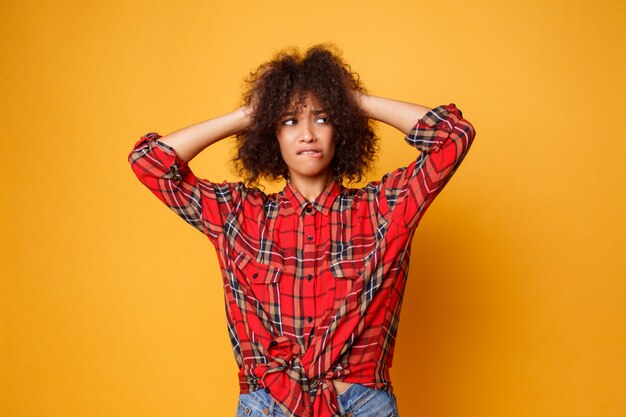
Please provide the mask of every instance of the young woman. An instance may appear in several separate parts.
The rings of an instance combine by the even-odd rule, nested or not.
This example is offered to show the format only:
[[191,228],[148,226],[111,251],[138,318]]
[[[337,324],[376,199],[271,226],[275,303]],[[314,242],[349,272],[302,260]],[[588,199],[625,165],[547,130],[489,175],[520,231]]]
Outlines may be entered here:
[[[252,74],[242,108],[163,136],[150,132],[139,139],[128,159],[138,179],[179,216],[207,236],[217,250],[223,278],[228,329],[239,370],[240,393],[237,416],[398,416],[398,410],[389,374],[408,269],[411,240],[420,218],[460,165],[471,145],[476,132],[453,103],[432,108],[366,94],[356,75],[329,46],[314,46],[302,56],[297,52],[281,53]],[[375,155],[377,137],[372,129],[373,119],[391,125],[406,135],[405,142],[421,151],[409,166],[400,168],[361,188],[345,188],[343,180],[361,180]],[[187,163],[210,144],[237,134],[237,166],[245,182],[217,183],[196,177]],[[255,187],[259,179],[287,181],[280,193],[267,194]]]

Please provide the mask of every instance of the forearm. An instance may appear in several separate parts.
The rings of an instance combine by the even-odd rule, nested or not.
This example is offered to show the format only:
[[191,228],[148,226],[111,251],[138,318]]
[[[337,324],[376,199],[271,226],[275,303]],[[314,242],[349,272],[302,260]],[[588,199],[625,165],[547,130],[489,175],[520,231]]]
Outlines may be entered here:
[[187,162],[194,158],[200,152],[210,145],[239,132],[249,126],[250,122],[250,116],[247,108],[241,107],[227,114],[189,126],[164,136],[158,140],[172,147],[180,158]]
[[377,120],[394,127],[407,135],[415,125],[431,108],[412,103],[404,102],[386,98],[362,94],[357,97],[360,107],[367,116],[372,119]]

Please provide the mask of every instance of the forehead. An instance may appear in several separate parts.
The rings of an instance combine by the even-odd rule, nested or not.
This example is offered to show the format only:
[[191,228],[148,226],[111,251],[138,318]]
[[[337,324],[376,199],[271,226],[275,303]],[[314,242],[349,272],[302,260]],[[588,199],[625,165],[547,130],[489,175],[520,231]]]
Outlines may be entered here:
[[301,112],[307,109],[314,109],[319,110],[323,108],[322,104],[316,95],[312,93],[308,92],[303,94],[295,94],[291,97],[290,101],[285,110],[287,112]]

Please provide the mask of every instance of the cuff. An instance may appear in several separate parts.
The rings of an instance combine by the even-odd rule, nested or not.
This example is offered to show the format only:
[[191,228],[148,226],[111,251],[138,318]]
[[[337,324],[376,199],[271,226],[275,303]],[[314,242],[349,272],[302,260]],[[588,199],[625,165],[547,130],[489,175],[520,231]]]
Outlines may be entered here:
[[423,152],[438,152],[445,141],[452,131],[454,126],[462,117],[461,112],[453,102],[449,104],[436,107],[428,111],[417,123],[405,138],[408,143]]
[[142,147],[147,147],[146,154],[151,154],[160,164],[162,166],[168,170],[173,179],[180,179],[190,170],[187,162],[181,159],[173,148],[165,143],[159,140],[162,136],[155,132],[149,132],[142,136],[138,142],[135,145],[131,154]]

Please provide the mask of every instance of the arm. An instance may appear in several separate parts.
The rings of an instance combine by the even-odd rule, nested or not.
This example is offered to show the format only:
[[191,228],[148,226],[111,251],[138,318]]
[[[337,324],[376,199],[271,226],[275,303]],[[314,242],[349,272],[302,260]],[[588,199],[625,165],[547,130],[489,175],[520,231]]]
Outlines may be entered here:
[[250,112],[245,106],[227,114],[187,127],[163,137],[154,132],[145,135],[135,144],[128,157],[131,168],[139,180],[143,184],[167,206],[187,222],[213,240],[217,239],[222,230],[225,219],[240,207],[244,192],[243,184],[224,182],[220,184],[196,177],[187,162],[208,146],[235,133],[248,126],[250,119]]
[[472,125],[462,117],[461,111],[453,104],[438,107],[430,109],[420,105],[372,96],[356,95],[362,111],[369,117],[393,126],[404,133],[406,142],[421,152],[415,161],[405,168],[400,168],[384,176],[381,182],[381,191],[384,197],[385,206],[384,211],[408,227],[415,227],[432,202],[445,186],[464,159],[475,137],[475,131]]
[[241,107],[229,113],[186,127],[162,137],[160,141],[166,144],[174,149],[181,160],[188,162],[204,149],[210,145],[239,132],[249,126],[251,110],[246,107]]
[[420,119],[431,109],[427,107],[416,104],[404,102],[386,98],[356,93],[357,101],[361,109],[367,117],[377,120],[394,127],[407,135],[415,125],[416,121]]

